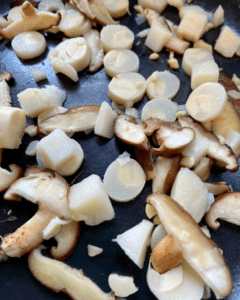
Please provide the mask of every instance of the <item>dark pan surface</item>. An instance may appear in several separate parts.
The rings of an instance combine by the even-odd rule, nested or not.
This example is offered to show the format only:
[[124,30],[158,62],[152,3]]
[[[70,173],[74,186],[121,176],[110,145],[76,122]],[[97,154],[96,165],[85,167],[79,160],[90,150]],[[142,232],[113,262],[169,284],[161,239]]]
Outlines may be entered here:
[[[113,271],[123,275],[132,275],[136,284],[139,288],[139,292],[129,297],[128,300],[139,299],[155,299],[146,283],[146,273],[150,251],[147,255],[143,270],[139,269],[124,253],[118,245],[111,241],[119,234],[138,224],[142,219],[146,219],[145,210],[145,199],[151,192],[151,185],[148,181],[143,192],[133,201],[126,203],[113,203],[116,216],[114,220],[92,227],[81,224],[81,234],[76,250],[66,263],[75,268],[81,269],[106,292],[110,291],[107,278]],[[64,106],[68,108],[91,103],[100,105],[102,101],[110,102],[107,95],[107,88],[110,80],[102,67],[95,75],[84,72],[79,74],[80,79],[78,83],[74,83],[63,75],[55,75],[47,59],[47,55],[50,49],[54,48],[61,40],[61,35],[54,36],[46,36],[48,44],[47,50],[38,58],[27,61],[22,61],[17,58],[11,47],[11,42],[4,40],[0,41],[0,72],[8,71],[14,75],[10,83],[13,105],[19,107],[16,94],[30,87],[43,87],[47,84],[53,84],[67,91],[67,99]],[[22,299],[26,300],[61,299],[69,299],[66,295],[49,291],[35,280],[28,269],[27,256],[20,258],[13,258],[6,262],[1,263],[0,270],[0,300]],[[102,179],[106,169],[113,160],[125,150],[132,153],[132,149],[122,144],[114,138],[110,140],[100,139],[92,133],[87,136],[83,134],[75,134],[74,138],[81,144],[85,155],[85,160],[79,171],[83,171],[78,178],[77,183],[92,174],[98,174]],[[211,232],[212,238],[222,250],[231,271],[234,285],[232,294],[227,298],[231,300],[240,299],[240,228],[223,222],[217,232]],[[0,236],[14,231],[31,217],[36,210],[36,206],[24,200],[17,203],[1,200],[0,209],[0,222],[8,218],[7,212],[11,209],[11,216],[17,217],[17,221],[0,223]],[[144,39],[136,38],[133,49],[140,57],[140,73],[147,79],[152,72],[158,70],[169,70],[167,63],[168,54],[165,50],[160,53],[160,58],[156,61],[149,60],[150,51],[144,45]],[[225,22],[240,35],[240,0],[216,0],[212,1],[196,0],[193,4],[200,5],[213,13],[220,3],[225,11]],[[3,157],[3,167],[7,167],[11,163],[17,163],[23,168],[36,163],[35,158],[25,156],[26,147],[32,139],[25,136],[22,144],[18,150],[6,150]],[[235,56],[231,59],[226,59],[214,52],[215,60],[227,75],[231,77],[233,73],[240,75],[240,68],[239,57]],[[180,69],[172,72],[180,78],[181,82],[180,92],[173,100],[179,104],[184,104],[190,91],[190,84],[189,77]],[[234,173],[214,171],[210,180],[217,181],[225,181],[232,186],[234,191],[239,191],[240,171]],[[121,19],[121,24],[126,24],[136,34],[143,29],[148,27],[146,22],[138,27],[135,21],[136,12],[132,9],[137,0],[131,1],[131,16],[127,16]],[[33,65],[41,68],[46,72],[48,80],[36,84],[30,74],[30,69]],[[105,249],[101,255],[91,258],[87,254],[87,244],[95,245]],[[176,8],[167,8],[163,15],[179,24],[179,19]],[[220,28],[211,31],[204,36],[204,40],[214,45],[215,40],[219,34]],[[6,16],[10,8],[10,1],[0,0],[0,14]],[[135,107],[140,111],[148,100],[145,96]],[[28,118],[28,125],[33,124],[32,120]],[[74,176],[68,179],[70,183]],[[181,57],[177,57],[181,64]],[[213,295],[211,299],[216,299]]]

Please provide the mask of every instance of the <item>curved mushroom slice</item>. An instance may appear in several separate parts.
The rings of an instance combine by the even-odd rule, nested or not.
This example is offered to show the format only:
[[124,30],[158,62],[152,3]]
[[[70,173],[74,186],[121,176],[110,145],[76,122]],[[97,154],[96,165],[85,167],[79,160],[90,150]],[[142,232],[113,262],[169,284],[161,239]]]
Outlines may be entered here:
[[115,22],[103,4],[100,0],[73,0],[73,2],[83,14],[84,14],[90,19],[95,21],[99,24],[103,26],[111,24],[117,24],[120,22]]
[[91,29],[90,31],[83,35],[88,44],[90,48],[91,52],[91,57],[90,61],[89,68],[88,68],[90,72],[96,72],[102,65],[103,64],[104,52],[102,45],[100,41],[100,35],[98,31],[96,30]]
[[23,197],[28,200],[39,205],[39,208],[37,212],[28,222],[23,225],[12,234],[6,236],[2,238],[1,248],[8,256],[19,257],[27,253],[40,244],[43,240],[43,231],[52,219],[57,216],[64,219],[71,219],[71,213],[68,204],[68,198],[69,186],[65,180],[56,173],[50,172],[42,172],[34,174],[21,178],[14,182],[4,195],[4,200],[19,200]]
[[209,193],[211,193],[215,196],[216,196],[229,192],[231,192],[231,188],[228,186],[227,186],[226,182],[216,182],[218,183],[205,182],[205,184],[207,188]]
[[84,106],[80,106],[71,108],[67,112],[53,116],[44,120],[37,125],[37,131],[38,135],[46,135],[58,128],[62,129],[65,133],[69,133],[83,131],[94,128],[100,107],[99,105],[88,105]]
[[115,119],[114,128],[114,132],[118,139],[125,143],[135,147],[135,152],[136,158],[139,163],[143,169],[146,175],[146,180],[149,180],[154,177],[154,163],[151,149],[149,141],[147,137],[144,132],[144,126],[137,124],[135,120],[131,117],[126,115],[120,115]]
[[94,299],[99,300],[113,300],[116,298],[110,294],[105,293],[92,281],[87,277],[83,275],[82,271],[72,268],[64,263],[41,255],[41,248],[39,247],[31,252],[28,258],[28,262],[30,270],[35,278],[39,281],[44,285],[54,291],[58,292],[62,292],[70,296],[71,299],[78,300],[84,299],[85,300],[90,300]]
[[215,220],[219,219],[224,220],[233,224],[240,225],[240,192],[229,192],[231,193],[226,193],[217,197],[215,201],[212,205],[210,209],[205,216],[205,220],[208,226],[213,230],[217,230],[220,225],[220,223]]
[[180,165],[181,155],[179,155],[175,157],[170,159],[161,157],[158,157],[154,168],[156,176],[154,178],[152,182],[152,191],[155,192],[160,192],[166,194],[169,192],[177,175],[177,174],[180,169]]
[[218,161],[222,162],[226,165],[225,168],[230,171],[233,172],[237,171],[239,166],[238,163],[237,159],[231,148],[226,145],[222,145],[217,137],[212,133],[207,130],[199,123],[195,122],[192,118],[183,116],[178,116],[178,120],[182,127],[188,127],[192,128],[195,132],[196,138],[200,140],[205,141],[209,143],[209,146],[207,150],[207,155],[212,158]]
[[162,145],[158,148],[153,148],[153,154],[157,156],[168,157],[173,157],[182,152],[193,140],[195,136],[194,132],[191,128],[187,128],[177,129],[171,124],[166,123],[168,122],[162,122],[162,124],[160,128],[156,133],[156,138],[159,145]]
[[59,260],[64,260],[68,258],[74,251],[75,250],[80,233],[80,222],[73,221],[65,225],[63,225],[60,231],[54,238],[57,242],[57,246],[55,246],[51,247],[50,251],[52,258]]
[[115,119],[114,128],[114,132],[118,139],[125,143],[141,149],[149,150],[148,138],[143,131],[142,127],[138,125],[136,121],[131,117],[126,115],[120,115]]
[[182,251],[180,249],[176,244],[173,237],[170,235],[168,235],[162,239],[154,248],[151,254],[152,264],[154,268],[158,273],[163,274],[177,267],[182,263],[184,259],[182,255]]
[[7,83],[12,77],[12,75],[10,73],[4,72],[0,74],[0,106],[11,106],[12,100],[11,102],[11,97],[9,87]]
[[18,178],[22,177],[23,173],[22,169],[18,166],[14,164],[10,164],[9,167],[10,171],[7,170],[0,167],[0,179],[1,177],[0,186],[0,193],[1,193],[7,190]]
[[172,235],[174,241],[181,251],[184,258],[195,270],[200,275],[204,281],[214,292],[217,298],[226,298],[231,293],[232,287],[232,281],[231,274],[227,265],[216,244],[204,234],[202,230],[188,213],[172,199],[168,196],[160,193],[155,193],[147,197],[147,203],[152,204],[157,209],[160,219],[169,235]]
[[27,1],[26,0],[22,6],[22,19],[17,20],[5,28],[4,29],[0,29],[0,34],[3,38],[11,40],[12,39],[19,34],[23,32],[30,31],[38,31],[48,29],[53,26],[54,26],[58,25],[61,19],[61,15],[59,12],[55,14],[48,12],[44,12],[38,11],[37,13],[32,5],[32,4]]

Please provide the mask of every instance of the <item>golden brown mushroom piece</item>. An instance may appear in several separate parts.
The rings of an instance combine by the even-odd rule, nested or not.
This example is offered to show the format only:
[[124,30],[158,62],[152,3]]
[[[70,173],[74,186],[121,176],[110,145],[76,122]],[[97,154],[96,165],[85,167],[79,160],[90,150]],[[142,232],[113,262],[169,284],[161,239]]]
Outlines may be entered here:
[[138,125],[135,120],[131,117],[127,115],[120,115],[115,119],[114,126],[114,132],[118,139],[124,143],[133,146],[135,150],[136,158],[139,163],[143,169],[146,175],[146,180],[151,180],[154,176],[154,171],[153,173],[154,165],[153,158],[150,143],[143,129],[144,128],[142,125]]
[[195,131],[196,139],[198,139],[209,143],[209,146],[207,150],[207,155],[212,158],[223,163],[224,163],[226,169],[232,172],[233,172],[237,171],[239,166],[238,163],[236,156],[233,152],[231,148],[226,145],[222,145],[216,135],[211,132],[207,130],[199,123],[193,120],[192,118],[184,116],[179,116],[178,119],[179,122],[182,127],[189,127],[193,129]]
[[21,168],[15,164],[10,164],[9,167],[10,171],[7,170],[2,168],[1,166],[3,149],[0,149],[0,193],[2,193],[6,191],[18,178],[22,177],[23,173],[23,172]]
[[34,174],[21,178],[14,182],[4,195],[5,200],[13,200],[19,201],[22,197],[34,203],[38,204],[38,210],[32,218],[13,233],[2,237],[1,248],[9,257],[19,257],[29,252],[43,242],[43,231],[52,219],[56,217],[63,219],[71,220],[71,213],[68,204],[68,200],[69,186],[65,180],[61,176],[56,173],[48,171],[50,172],[42,172]]
[[227,186],[226,182],[205,182],[205,184],[207,188],[209,193],[211,193],[215,196],[218,196],[225,193],[230,192],[231,192],[231,188],[228,186]]
[[205,220],[208,226],[213,230],[217,230],[220,225],[221,224],[217,221],[218,217],[220,219],[236,225],[240,225],[240,192],[230,192],[221,195],[217,197],[214,203],[212,204],[210,209],[205,216]]
[[71,108],[67,112],[52,116],[44,120],[38,124],[37,129],[37,135],[47,135],[56,129],[60,128],[66,133],[71,133],[89,130],[90,129],[94,129],[100,107],[100,105],[87,105],[81,106]]
[[12,23],[5,28],[4,29],[0,29],[0,36],[6,39],[12,40],[10,39],[12,39],[19,34],[23,32],[45,30],[58,25],[61,19],[61,15],[59,12],[55,14],[48,12],[41,12],[43,11],[36,12],[33,6],[30,2],[27,1],[26,0],[22,6],[22,19],[17,20]]
[[73,0],[73,2],[81,12],[85,15],[91,20],[95,21],[99,24],[103,26],[113,24],[119,24],[119,22],[114,21],[109,13],[101,1],[102,0]]
[[71,299],[78,300],[114,300],[115,296],[111,294],[104,293],[96,284],[83,274],[81,270],[74,269],[62,262],[52,259],[46,257],[41,254],[41,249],[44,247],[40,247],[34,250],[29,254],[28,261],[29,266],[30,270],[35,278],[41,283],[52,290],[58,292],[62,292],[68,295]]
[[155,193],[147,196],[147,203],[152,204],[158,212],[159,217],[167,232],[174,240],[175,245],[181,250],[183,257],[202,278],[207,285],[212,289],[218,299],[228,297],[232,290],[232,279],[230,271],[216,244],[206,236],[198,225],[188,213],[175,201],[165,194]]

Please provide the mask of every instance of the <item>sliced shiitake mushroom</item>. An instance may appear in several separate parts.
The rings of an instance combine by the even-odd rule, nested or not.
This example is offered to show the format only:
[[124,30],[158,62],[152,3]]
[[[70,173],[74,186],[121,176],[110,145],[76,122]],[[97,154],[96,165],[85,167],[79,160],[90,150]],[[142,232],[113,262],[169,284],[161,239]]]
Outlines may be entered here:
[[216,135],[209,131],[204,128],[201,124],[196,122],[192,118],[184,116],[179,116],[178,119],[182,127],[188,127],[192,128],[195,132],[196,137],[197,139],[205,141],[209,143],[209,146],[207,151],[207,155],[212,158],[216,160],[224,163],[226,169],[232,172],[233,172],[237,171],[238,167],[239,167],[237,159],[231,148],[226,145],[222,145]]
[[232,279],[230,271],[224,259],[215,243],[205,235],[201,229],[189,214],[179,205],[173,199],[166,195],[158,193],[154,193],[147,197],[147,202],[153,205],[157,210],[160,218],[168,234],[172,236],[176,245],[181,251],[184,258],[202,278],[207,285],[213,290],[217,298],[226,298],[232,292]]
[[217,220],[218,218],[237,225],[240,225],[240,192],[230,192],[221,195],[217,197],[214,203],[212,204],[210,209],[205,216],[205,219],[207,224],[211,229],[216,230],[217,230],[220,225],[220,224]]
[[83,131],[94,128],[100,107],[99,105],[87,105],[85,106],[80,106],[71,108],[67,112],[50,117],[44,120],[38,124],[37,129],[37,133],[40,135],[46,135],[58,128],[62,129],[65,133],[69,133]]

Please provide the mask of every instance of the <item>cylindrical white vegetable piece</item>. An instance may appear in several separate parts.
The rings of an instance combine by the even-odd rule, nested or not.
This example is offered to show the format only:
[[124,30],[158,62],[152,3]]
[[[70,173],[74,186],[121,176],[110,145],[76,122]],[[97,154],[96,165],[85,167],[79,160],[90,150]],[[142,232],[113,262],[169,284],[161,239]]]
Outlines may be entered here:
[[213,61],[207,61],[205,62],[204,62],[194,65],[192,69],[191,82],[191,87],[193,90],[195,89],[202,84],[208,82],[218,82],[219,76],[219,69],[217,64]]
[[89,46],[86,41],[83,37],[76,37],[78,38],[74,38],[68,39],[60,43],[55,49],[51,50],[48,56],[48,59],[51,60],[55,57],[56,57],[64,61],[69,64],[78,72],[82,71],[84,69],[89,65],[91,54]]
[[139,68],[139,59],[137,55],[132,51],[127,49],[122,49],[124,50],[112,50],[107,53],[104,58],[103,62],[106,73],[111,77],[113,77],[119,74],[131,72],[138,72]]
[[133,104],[141,100],[144,95],[146,87],[146,82],[144,77],[138,73],[135,73],[131,72],[129,73],[125,73],[117,75],[113,78],[109,84],[108,89],[108,93],[109,99],[125,106],[125,108],[129,108],[133,106]]
[[105,173],[103,183],[104,181],[104,186],[110,198],[116,201],[121,202],[125,202],[129,201],[133,199],[138,195],[139,195],[145,185],[146,179],[145,173],[139,163],[135,159],[130,159],[128,162],[121,166],[117,160],[116,160],[110,164]]
[[114,18],[119,18],[123,16],[128,13],[129,9],[129,0],[120,0],[122,1],[116,0],[102,0],[102,2],[105,7],[113,19]]
[[85,20],[85,17],[79,11],[73,10],[67,10],[65,15],[64,16],[61,20],[58,26],[60,30],[60,31],[64,32],[65,35],[69,37],[79,37],[77,36],[81,35],[81,27],[82,27]]
[[38,32],[34,31],[29,31],[31,32],[24,32],[16,36],[12,41],[12,47],[18,57],[22,59],[31,59],[39,56],[45,51],[47,44],[44,36]]
[[180,81],[177,76],[171,73],[166,71],[162,72],[155,71],[147,80],[147,82],[146,93],[149,99],[164,98],[172,99],[177,93],[179,89],[180,85]]
[[133,45],[134,39],[134,35],[132,31],[127,27],[123,25],[108,25],[104,27],[103,28],[100,34],[101,38],[101,42],[105,52],[118,49],[118,50],[125,49],[131,49]]
[[142,110],[141,116],[141,120],[144,121],[148,119],[149,118],[158,118],[165,121],[169,122],[173,122],[176,120],[177,104],[166,98],[158,98],[150,101],[145,104]]
[[214,61],[213,55],[211,53],[204,49],[198,48],[190,48],[186,50],[183,56],[182,65],[183,70],[190,76],[191,76],[192,72],[192,67],[196,64],[198,64],[207,61]]
[[64,5],[62,1],[60,0],[43,0],[39,3],[38,8],[38,10],[41,11],[55,12],[61,10],[65,9],[64,8]]
[[210,121],[218,117],[223,111],[226,104],[227,98],[227,94],[224,88],[221,84],[208,82],[201,85],[194,90],[190,95],[186,103],[186,108],[191,117],[200,122],[205,122]]

